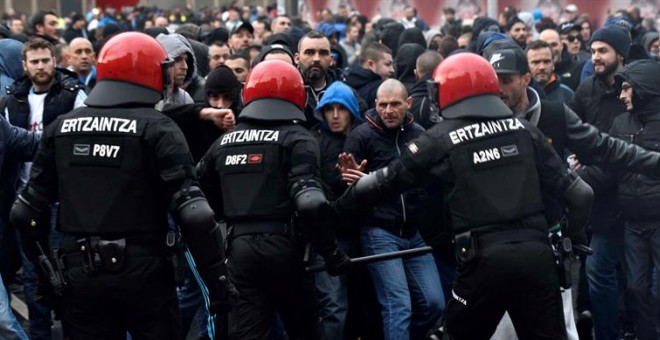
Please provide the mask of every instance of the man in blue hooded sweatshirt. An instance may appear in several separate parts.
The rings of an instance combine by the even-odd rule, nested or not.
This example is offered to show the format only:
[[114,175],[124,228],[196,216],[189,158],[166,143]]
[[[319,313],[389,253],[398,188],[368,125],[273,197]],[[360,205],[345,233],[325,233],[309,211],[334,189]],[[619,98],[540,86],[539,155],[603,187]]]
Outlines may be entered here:
[[21,53],[23,44],[13,39],[2,39],[0,42],[0,96],[4,97],[7,95],[7,91],[6,87],[14,83],[15,79],[19,79],[23,76],[24,72],[22,65],[22,55]]
[[[364,121],[361,115],[358,100],[354,91],[348,86],[341,82],[334,82],[327,89],[314,111],[314,117],[320,122],[315,135],[319,142],[321,158],[321,177],[327,189],[328,200],[333,200],[339,197],[347,188],[347,184],[343,182],[339,171],[336,167],[339,155],[343,149],[346,138],[351,129]],[[332,276],[326,272],[320,272],[314,276],[320,304],[321,328],[326,339],[345,339],[344,330],[348,306],[347,281],[346,275]],[[335,230],[337,235],[339,247],[348,255],[354,257],[359,250],[359,229],[354,218],[344,218],[335,222]],[[322,257],[318,256],[316,261],[322,261]]]

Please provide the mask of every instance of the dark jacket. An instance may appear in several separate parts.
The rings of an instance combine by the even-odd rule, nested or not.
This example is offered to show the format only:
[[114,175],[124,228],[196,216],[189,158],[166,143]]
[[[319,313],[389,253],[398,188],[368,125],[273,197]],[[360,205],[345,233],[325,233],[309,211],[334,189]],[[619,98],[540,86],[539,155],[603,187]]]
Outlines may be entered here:
[[[84,91],[76,73],[63,69],[56,69],[55,81],[45,98],[43,116],[43,126],[45,127],[55,120],[57,116],[70,112],[73,108],[79,91]],[[8,119],[12,125],[27,129],[30,121],[30,110],[28,98],[33,83],[25,75],[8,88],[8,94],[0,111],[5,115],[5,107],[8,114]],[[2,175],[0,179],[0,207],[8,210],[16,195],[18,175],[20,168],[20,160],[8,157],[2,169]]]
[[396,74],[397,79],[405,85],[409,92],[412,86],[416,81],[414,71],[416,67],[416,60],[426,49],[422,46],[416,43],[405,43],[399,46],[399,52],[395,58]]
[[63,34],[63,37],[67,44],[71,42],[71,41],[76,38],[89,36],[83,33],[84,28],[80,30],[76,30],[71,26],[67,28]]
[[[601,79],[594,76],[590,76],[584,80],[576,90],[571,107],[583,121],[592,124],[601,131],[606,132],[610,130],[615,117],[625,111],[625,107],[618,98],[618,94],[614,88],[604,83]],[[600,233],[614,233],[622,227],[621,212],[616,199],[617,193],[616,185],[601,185],[597,190],[596,188],[590,223],[593,232]],[[576,171],[591,187],[597,187],[599,181],[595,180],[602,171],[597,168],[587,167]]]
[[602,79],[592,76],[583,81],[577,89],[574,96],[572,105],[570,105],[571,109],[584,121],[593,125],[601,131],[609,131],[614,120],[618,115],[625,111],[625,107],[622,102],[618,99],[618,94],[614,87],[606,84]]
[[570,88],[561,82],[556,74],[554,74],[549,83],[545,85],[543,89],[546,95],[546,99],[550,100],[557,101],[570,105],[574,95],[574,91]]
[[380,76],[370,70],[357,65],[351,65],[344,71],[345,83],[355,89],[363,100],[367,103],[368,108],[375,108],[375,101],[377,97],[377,90],[383,80]]
[[[84,86],[80,82],[77,74],[71,71],[57,68],[55,75],[55,82],[47,94],[44,105],[43,120],[44,126],[49,124],[59,115],[67,113],[72,110],[79,91],[84,91]],[[5,103],[9,116],[9,120],[12,124],[26,129],[29,123],[30,110],[28,100],[28,96],[32,87],[32,82],[26,75],[17,81],[7,89],[8,96]]]
[[442,120],[439,113],[439,108],[429,98],[427,81],[431,80],[431,75],[429,74],[416,82],[409,88],[409,94],[412,99],[412,104],[410,110],[414,117],[415,122],[419,124],[426,129],[427,129]]
[[[633,88],[633,110],[619,115],[615,120],[610,131],[613,136],[636,144],[653,151],[660,151],[660,65],[651,60],[641,60],[627,65],[616,78],[620,82],[624,80],[632,84]],[[657,208],[660,203],[660,178],[627,171],[618,171],[618,201],[624,214],[627,223],[636,228],[653,227],[660,227],[660,212]]]
[[307,94],[306,106],[304,110],[306,121],[301,124],[308,129],[312,129],[318,122],[315,117],[315,110],[317,105],[321,100],[327,88],[334,82],[341,79],[341,70],[331,67],[327,70],[325,78],[326,84],[323,89],[315,89],[310,84],[311,82],[307,79],[305,79],[305,86]]
[[[406,113],[402,127],[395,129],[387,129],[375,110],[369,110],[366,116],[367,121],[352,130],[345,143],[344,151],[353,154],[357,162],[367,159],[368,163],[365,172],[371,172],[386,166],[392,161],[399,158],[407,143],[411,141],[422,134],[424,129],[413,121],[412,114]],[[366,219],[361,226],[368,227],[376,227],[384,229],[398,236],[409,237],[415,233],[420,223],[420,207],[427,194],[424,189],[413,189],[391,199],[376,207],[366,214]]]
[[0,168],[2,168],[4,161],[6,155],[12,155],[15,160],[22,161],[30,161],[36,153],[39,142],[40,135],[34,132],[29,132],[23,129],[10,125],[6,119],[0,116]]
[[574,60],[568,52],[567,48],[565,47],[562,53],[562,57],[560,63],[556,64],[555,70],[556,74],[561,78],[562,82],[570,88],[575,91],[580,84],[581,76],[582,69],[585,63],[590,59],[588,55],[586,57],[582,52],[578,55],[578,59]]

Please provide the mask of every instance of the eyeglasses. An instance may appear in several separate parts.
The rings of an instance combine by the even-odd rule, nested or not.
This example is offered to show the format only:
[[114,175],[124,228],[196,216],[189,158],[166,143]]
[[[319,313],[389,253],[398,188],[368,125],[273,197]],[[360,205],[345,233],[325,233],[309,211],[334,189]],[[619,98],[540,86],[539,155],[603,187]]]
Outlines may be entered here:
[[563,38],[566,39],[571,43],[575,42],[577,39],[577,41],[581,41],[581,37],[578,33],[578,35],[568,35]]

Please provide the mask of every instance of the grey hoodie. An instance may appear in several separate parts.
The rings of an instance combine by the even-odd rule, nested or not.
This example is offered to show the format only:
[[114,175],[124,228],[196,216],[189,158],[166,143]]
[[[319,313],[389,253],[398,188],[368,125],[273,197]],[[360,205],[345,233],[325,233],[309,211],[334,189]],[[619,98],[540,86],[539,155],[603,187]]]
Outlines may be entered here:
[[[165,48],[169,59],[173,60],[185,53],[188,55],[187,63],[188,69],[184,80],[184,84],[190,83],[196,71],[195,64],[196,66],[195,57],[191,45],[185,37],[177,33],[166,35],[161,33],[156,38],[161,45]],[[156,109],[161,111],[166,109],[165,104],[192,104],[194,101],[187,92],[180,88],[175,88],[171,93],[167,93],[164,100],[156,104]]]
[[169,35],[159,34],[156,39],[165,49],[169,58],[173,60],[185,53],[188,53],[187,65],[188,63],[188,69],[184,83],[189,83],[196,71],[196,62],[194,53],[188,40],[184,36],[174,33]]

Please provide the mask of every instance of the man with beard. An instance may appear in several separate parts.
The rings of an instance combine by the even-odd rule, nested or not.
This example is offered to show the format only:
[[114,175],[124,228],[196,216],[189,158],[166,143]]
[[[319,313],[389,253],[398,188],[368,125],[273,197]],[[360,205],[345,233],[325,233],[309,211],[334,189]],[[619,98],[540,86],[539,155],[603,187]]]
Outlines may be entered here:
[[315,124],[314,111],[317,104],[320,100],[328,86],[339,78],[333,71],[332,67],[333,63],[330,41],[319,31],[311,31],[303,36],[298,43],[298,51],[294,56],[294,60],[302,74],[305,85],[307,89],[307,102],[305,109],[306,122],[302,123],[308,128],[311,128]]
[[96,56],[91,43],[87,38],[74,38],[69,45],[70,53],[70,60],[73,71],[77,73],[81,82],[85,85],[87,93],[96,85],[96,71],[95,62]]
[[32,23],[31,27],[34,35],[30,39],[41,38],[49,42],[54,45],[65,42],[60,39],[60,38],[57,32],[57,27],[58,21],[57,17],[55,13],[51,11],[40,11],[33,15],[32,19]]
[[[67,70],[55,68],[55,57],[53,45],[44,39],[36,38],[27,42],[22,48],[23,66],[26,75],[7,88],[8,94],[6,98],[4,113],[11,124],[32,131],[41,131],[59,116],[79,107],[84,106],[84,102],[87,97],[80,83],[76,74]],[[51,339],[51,327],[50,310],[34,301],[37,290],[37,276],[34,266],[24,260],[23,269],[25,294],[30,315],[30,334],[33,339]],[[7,190],[6,196],[11,202],[15,197],[17,187],[22,187],[27,181],[31,163],[23,163],[7,157],[3,170],[3,190]],[[39,221],[44,225],[51,225],[51,210],[46,208]]]
[[527,41],[528,34],[527,27],[523,21],[517,17],[515,17],[507,24],[506,29],[507,34],[509,34],[520,47],[524,49],[526,45]]
[[526,50],[526,54],[532,76],[539,85],[543,86],[547,99],[559,101],[563,103],[567,103],[571,101],[574,94],[573,90],[561,83],[560,79],[554,71],[553,54],[553,50],[549,44],[542,40],[538,40],[529,44]]
[[[590,245],[595,253],[587,258],[586,269],[589,284],[590,310],[592,315],[596,337],[606,339],[619,337],[619,297],[618,283],[623,274],[617,268],[623,262],[623,224],[616,198],[616,187],[609,186],[596,191],[590,224],[592,233]],[[616,25],[610,25],[597,30],[592,36],[590,44],[591,56],[595,74],[582,81],[575,94],[572,108],[584,121],[592,124],[602,131],[610,131],[614,119],[627,109],[619,99],[614,84],[614,75],[623,69],[624,61],[628,56],[632,40],[626,29]],[[598,171],[588,167],[577,172],[589,182],[591,172]],[[578,302],[578,312],[581,307]]]

